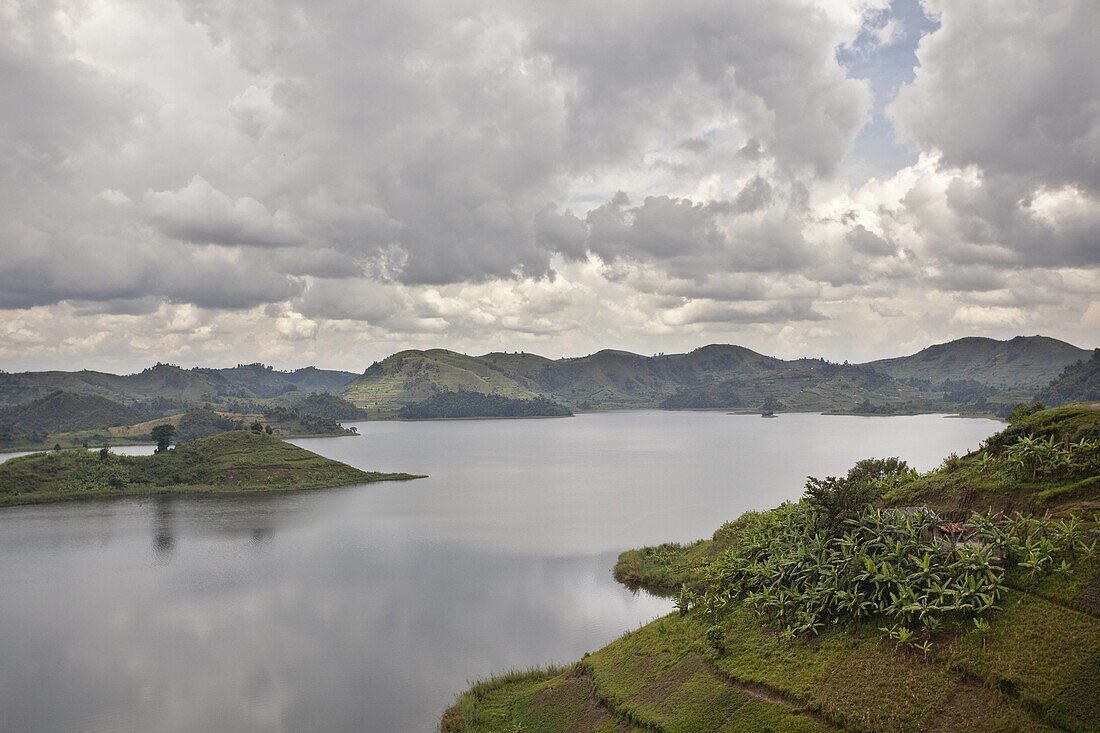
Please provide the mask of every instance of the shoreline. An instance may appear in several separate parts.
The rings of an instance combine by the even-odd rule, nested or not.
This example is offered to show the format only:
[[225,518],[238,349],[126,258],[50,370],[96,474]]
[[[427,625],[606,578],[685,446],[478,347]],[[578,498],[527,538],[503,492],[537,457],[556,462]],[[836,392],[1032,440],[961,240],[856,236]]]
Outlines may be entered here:
[[500,420],[550,419],[574,418],[575,414],[568,415],[541,415],[519,416],[484,416],[450,417],[410,418],[385,418],[374,421],[415,422],[463,421]]
[[[157,445],[147,437],[137,438],[131,438],[120,436],[101,441],[88,440],[77,443],[71,442],[38,443],[7,446],[0,447],[0,457],[6,454],[17,453],[30,453],[49,452],[54,450],[55,445],[60,444],[62,450],[67,450],[83,448],[94,451],[105,447],[109,448],[145,446],[152,447]],[[352,431],[337,433],[279,433],[274,436],[284,440],[294,440],[304,438],[324,438],[359,437],[359,433]]]
[[428,478],[427,474],[364,472],[368,477],[358,481],[323,482],[298,486],[262,488],[224,488],[211,485],[186,485],[159,487],[148,489],[100,491],[85,493],[65,493],[0,495],[0,512],[9,507],[88,501],[108,501],[114,499],[126,499],[165,496],[174,496],[184,498],[196,498],[239,497],[247,495],[269,495],[348,487],[363,484],[404,481]]

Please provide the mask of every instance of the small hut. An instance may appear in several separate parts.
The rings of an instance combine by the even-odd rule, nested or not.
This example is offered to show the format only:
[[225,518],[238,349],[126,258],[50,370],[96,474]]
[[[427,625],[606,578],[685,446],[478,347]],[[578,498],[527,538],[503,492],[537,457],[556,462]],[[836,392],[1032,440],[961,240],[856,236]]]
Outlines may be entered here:
[[[972,551],[985,549],[987,544],[974,530],[970,529],[962,522],[944,520],[933,510],[925,506],[907,506],[903,507],[891,507],[884,510],[884,514],[906,520],[921,528],[921,538],[937,545],[943,554],[954,554],[961,550]],[[992,558],[997,561],[1002,560],[1001,555],[997,548],[993,548]]]

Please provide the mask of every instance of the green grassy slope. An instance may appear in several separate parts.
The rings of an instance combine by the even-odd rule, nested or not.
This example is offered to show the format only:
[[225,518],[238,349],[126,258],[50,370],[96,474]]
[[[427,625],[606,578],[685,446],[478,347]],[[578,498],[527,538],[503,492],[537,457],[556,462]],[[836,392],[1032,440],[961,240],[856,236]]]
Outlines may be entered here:
[[80,395],[59,391],[23,404],[0,408],[0,445],[5,444],[5,436],[14,439],[28,434],[78,431],[90,428],[112,426],[136,422],[141,416],[130,408],[103,397],[94,395]]
[[295,392],[285,394],[274,400],[272,406],[283,406],[300,414],[331,419],[339,421],[350,421],[367,419],[367,413],[350,402],[343,398],[331,393],[312,393]]
[[471,357],[442,349],[424,351],[403,351],[373,365],[363,374],[343,389],[342,396],[357,406],[375,411],[394,412],[404,405],[421,401],[443,391],[466,391],[500,395],[517,399],[532,399],[539,396],[535,386],[521,376],[508,374],[478,357]]
[[646,407],[759,409],[766,399],[780,402],[779,410],[851,412],[921,412],[960,409],[991,412],[1009,409],[1014,403],[1029,400],[1034,391],[1087,352],[1060,341],[1041,337],[1019,338],[1004,342],[974,337],[932,347],[912,356],[860,365],[839,365],[811,359],[783,361],[738,346],[714,344],[683,354],[648,356],[607,349],[584,357],[553,360],[527,353],[494,353],[471,357],[440,349],[401,352],[377,363],[343,389],[345,398],[377,414],[393,414],[400,408],[444,391],[470,391],[521,399],[542,395],[578,410]]
[[214,494],[279,491],[330,487],[380,481],[417,478],[411,474],[367,472],[321,456],[268,435],[238,430],[192,441],[167,452],[151,456],[128,456],[112,455],[105,461],[95,452],[78,449],[35,454],[12,459],[0,465],[0,506],[62,500],[165,493]]
[[584,357],[553,361],[537,355],[496,353],[473,357],[442,350],[400,352],[374,365],[344,389],[343,396],[359,406],[374,410],[395,411],[404,405],[420,401],[442,391],[469,391],[520,399],[530,399],[542,395],[576,408],[653,407],[679,389],[736,374],[754,374],[764,372],[783,362],[737,346],[713,345],[698,349],[688,354],[648,357],[621,351],[606,350]]
[[950,379],[967,379],[1005,389],[1020,387],[1042,387],[1058,376],[1065,367],[1088,358],[1090,352],[1059,340],[1040,336],[1026,337],[1021,336],[1005,341],[976,337],[969,337],[929,347],[909,356],[872,361],[864,365],[898,379],[927,379],[938,382]]
[[759,409],[767,401],[777,410],[850,412],[867,403],[880,407],[898,407],[923,401],[924,395],[917,389],[900,383],[887,375],[864,367],[841,365],[808,359],[781,363],[770,369],[740,374],[736,377],[682,390],[665,399],[661,406],[672,408],[714,408]]
[[[987,616],[988,628],[948,623],[932,634],[934,643],[926,653],[884,640],[880,618],[825,627],[818,635],[789,637],[737,600],[715,618],[698,608],[664,617],[622,637],[569,668],[508,675],[483,681],[461,696],[445,714],[440,728],[447,733],[521,730],[526,732],[615,730],[680,731],[985,731],[1100,731],[1100,557],[1082,555],[1070,568],[1033,580],[1019,568],[1007,570],[999,609]],[[972,455],[949,458],[942,467],[905,484],[885,501],[894,505],[929,504],[951,514],[992,503],[995,509],[1039,509],[1088,517],[1093,538],[1100,532],[1093,512],[1100,507],[1100,473],[1093,457],[1079,472],[1020,482],[1014,473],[993,469],[995,458],[1022,435],[1055,435],[1055,442],[1100,437],[1100,410],[1080,405],[1035,414],[1019,421]],[[705,583],[706,567],[728,549],[753,520],[751,513],[720,528],[713,538],[689,545],[668,545],[624,552],[614,570],[618,580],[664,594]]]
[[1048,405],[1061,405],[1069,402],[1100,401],[1100,349],[1095,349],[1089,359],[1066,367],[1064,371],[1046,387],[1036,395],[1036,399]]
[[243,365],[229,369],[184,369],[170,364],[158,364],[135,374],[119,375],[86,370],[70,372],[58,371],[12,373],[0,373],[0,404],[17,404],[61,390],[72,393],[101,396],[127,404],[159,398],[173,399],[191,403],[230,398],[271,397],[291,391],[312,392],[335,392],[356,377],[352,373],[307,368],[289,372],[276,371],[261,364]]
[[783,362],[739,346],[725,345],[709,345],[685,354],[663,355],[648,357],[621,351],[606,350],[581,358],[560,360],[535,377],[539,384],[556,399],[581,408],[654,407],[679,390],[692,386],[709,383],[736,375],[747,378],[768,373]]
[[185,370],[173,365],[159,364],[136,374],[118,375],[92,371],[63,372],[59,371],[15,373],[0,373],[0,403],[15,404],[59,390],[80,394],[100,395],[119,402],[130,403],[143,399],[168,398],[190,401],[208,400],[224,394],[246,396],[243,389],[233,386],[218,374],[205,371]]
[[561,405],[545,398],[538,398],[530,400],[515,399],[493,394],[484,394],[476,392],[460,391],[439,393],[423,401],[403,406],[398,413],[399,418],[409,420],[485,418],[572,417],[573,413]]
[[211,369],[196,369],[191,371],[209,373],[224,379],[227,383],[245,389],[249,394],[262,398],[269,398],[292,392],[337,392],[358,376],[349,372],[326,370],[309,367],[292,371],[280,371],[260,363],[240,364],[233,368]]

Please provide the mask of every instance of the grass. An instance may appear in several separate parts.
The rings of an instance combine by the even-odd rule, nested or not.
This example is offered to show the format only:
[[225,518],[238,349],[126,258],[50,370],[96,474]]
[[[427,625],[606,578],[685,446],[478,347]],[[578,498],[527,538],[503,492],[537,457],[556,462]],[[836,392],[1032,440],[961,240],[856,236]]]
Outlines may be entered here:
[[[930,633],[932,647],[924,652],[883,638],[880,619],[838,619],[815,636],[791,638],[738,599],[714,617],[697,608],[656,620],[587,656],[570,669],[544,671],[535,676],[484,683],[458,698],[443,720],[461,711],[467,726],[443,731],[583,731],[636,729],[651,731],[963,731],[988,732],[1100,731],[1100,556],[1080,557],[1064,571],[1030,579],[1021,569],[1008,569],[998,608],[984,615],[981,625],[952,619]],[[1095,504],[1096,466],[1083,464],[1089,475],[1063,475],[1024,481],[1004,473],[991,474],[982,456],[1002,449],[1003,433],[981,452],[947,460],[941,468],[907,483],[887,497],[889,504],[930,504],[950,514],[986,507],[1026,509],[1090,516]],[[704,584],[706,568],[731,547],[759,515],[749,514],[720,528],[710,539],[686,545],[668,544],[623,552],[614,568],[617,580],[666,595]],[[1077,406],[1033,415],[1019,434],[1048,431],[1059,439],[1093,436],[1100,427],[1100,411]]]
[[1084,472],[1034,478],[1020,476],[1007,469],[1002,457],[1005,449],[1023,436],[1054,438],[1060,443],[1100,439],[1100,410],[1083,403],[1038,412],[1011,424],[1004,430],[990,438],[984,448],[961,457],[949,457],[941,468],[886,494],[885,501],[888,505],[924,504],[938,511],[958,514],[973,510],[1016,511],[1032,512],[1100,509],[1100,465],[1086,466]]
[[388,480],[405,480],[419,477],[411,474],[368,472],[331,460],[268,435],[241,431],[230,431],[187,443],[167,452],[151,456],[131,456],[111,455],[107,461],[101,460],[99,453],[78,449],[35,454],[12,459],[0,465],[0,506],[77,499],[156,494],[217,494],[282,491],[331,487]]
[[938,656],[947,664],[980,679],[989,686],[1005,690],[1027,707],[1068,730],[1088,730],[1088,721],[1100,722],[1100,696],[1079,697],[1063,701],[1063,693],[1077,681],[1091,679],[1093,688],[1100,673],[1100,619],[1024,592],[1011,592],[995,622],[997,633],[963,634],[950,641]]
[[465,391],[499,395],[516,399],[534,399],[540,395],[522,378],[506,374],[480,359],[441,349],[424,351],[405,351],[397,353],[374,365],[344,388],[342,396],[357,406],[372,411],[395,412],[403,406],[428,399],[440,391]]
[[33,450],[48,450],[56,445],[66,448],[135,445],[147,445],[153,443],[150,434],[153,427],[163,424],[170,424],[178,428],[187,415],[197,412],[207,412],[246,426],[256,421],[272,426],[277,436],[284,438],[354,435],[352,431],[333,425],[331,429],[321,432],[310,428],[301,417],[291,415],[275,420],[269,418],[259,411],[245,412],[201,409],[177,413],[136,423],[49,434],[45,439],[33,442],[15,442],[4,446],[3,451],[10,452]]
[[[649,357],[607,349],[584,357],[553,360],[530,354],[491,354],[471,356],[442,349],[402,351],[375,364],[343,388],[342,395],[377,418],[394,417],[403,406],[425,400],[442,391],[465,391],[528,400],[543,395],[576,410],[639,408],[643,407],[757,409],[766,401],[778,401],[777,411],[811,411],[907,414],[945,410],[998,411],[1031,397],[1044,379],[1031,388],[1016,387],[1000,394],[986,387],[980,396],[950,392],[937,385],[916,386],[864,365],[832,364],[810,358],[784,362],[737,346],[711,345],[686,354]],[[1035,362],[1060,372],[1064,363],[1058,355],[1046,357],[1039,354]],[[919,368],[914,376],[927,377]]]
[[634,590],[644,587],[647,591],[658,595],[671,596],[677,593],[682,586],[694,587],[701,581],[701,570],[717,559],[730,546],[736,532],[752,519],[753,513],[747,513],[741,517],[720,527],[709,540],[702,540],[688,544],[671,543],[628,550],[620,554],[613,570],[614,579]]

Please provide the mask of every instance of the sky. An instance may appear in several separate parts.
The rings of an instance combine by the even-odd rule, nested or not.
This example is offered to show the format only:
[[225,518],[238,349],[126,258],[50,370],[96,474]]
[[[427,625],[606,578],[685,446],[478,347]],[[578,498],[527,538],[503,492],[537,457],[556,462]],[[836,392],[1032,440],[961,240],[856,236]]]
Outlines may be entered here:
[[1089,348],[1100,344],[1100,4],[1093,0],[763,0],[699,2],[480,0],[252,0],[0,0],[0,369],[139,370],[155,362],[215,366],[261,361],[283,369],[312,365],[357,371],[400,349],[444,347],[467,353],[524,350],[555,358],[614,348],[646,353],[686,351],[708,343],[737,343],[774,356],[862,360],[902,354],[960,336],[1050,335]]

